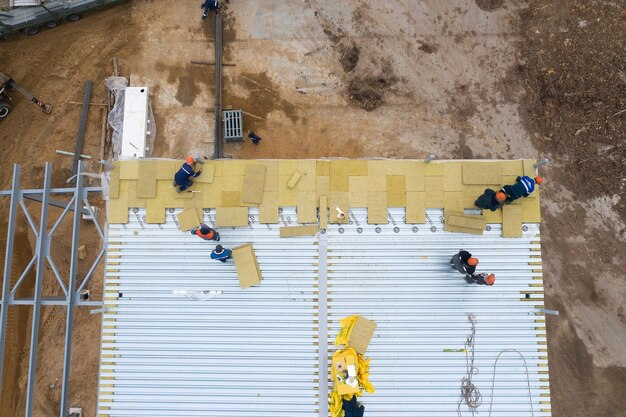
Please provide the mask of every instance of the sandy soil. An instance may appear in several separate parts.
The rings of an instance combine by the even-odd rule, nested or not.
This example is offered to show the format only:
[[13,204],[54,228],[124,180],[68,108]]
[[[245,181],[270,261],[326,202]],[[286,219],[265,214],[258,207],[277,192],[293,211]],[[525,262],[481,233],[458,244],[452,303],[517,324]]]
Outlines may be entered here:
[[[570,107],[581,112],[561,121],[555,117],[564,101],[536,100],[534,80],[544,80],[549,68],[586,79],[594,86],[583,65],[558,67],[557,47],[547,48],[551,39],[574,42],[582,56],[595,46],[606,60],[617,64],[596,69],[597,79],[609,80],[624,98],[619,66],[621,27],[616,25],[625,8],[612,2],[585,2],[579,7],[560,7],[579,2],[532,2],[492,0],[430,2],[397,0],[387,2],[231,0],[225,11],[225,61],[236,65],[224,68],[224,105],[245,110],[245,128],[263,136],[261,144],[228,144],[224,152],[236,158],[309,158],[334,156],[412,158],[434,153],[443,158],[520,158],[549,156],[554,162],[541,172],[548,178],[542,195],[544,218],[542,233],[547,308],[558,309],[562,315],[548,319],[553,416],[617,416],[624,412],[618,402],[626,396],[624,284],[626,241],[623,212],[623,148],[606,148],[623,142],[623,113],[611,118],[599,149],[610,154],[622,169],[595,170],[593,192],[581,186],[578,163],[589,173],[599,155],[586,146],[591,162],[575,158],[586,135],[579,133],[580,145],[568,146],[566,141],[582,127],[574,123],[590,114],[587,106]],[[41,33],[34,37],[17,36],[0,44],[0,66],[40,97],[55,104],[54,115],[46,116],[18,97],[14,112],[0,126],[0,187],[9,186],[12,161],[27,164],[26,186],[41,186],[43,162],[54,162],[56,186],[68,176],[72,160],[54,153],[55,149],[73,150],[80,108],[67,102],[81,99],[83,82],[90,77],[95,83],[93,102],[105,100],[104,77],[111,74],[111,58],[118,57],[122,73],[134,83],[150,86],[158,131],[154,156],[180,157],[190,152],[211,156],[213,131],[213,67],[192,65],[190,60],[213,60],[213,25],[201,22],[197,2],[179,2],[174,10],[167,0],[135,1]],[[89,417],[95,413],[99,319],[85,311],[77,316],[72,381],[71,405],[81,405]],[[38,416],[56,415],[58,405],[63,311],[43,309],[44,340],[41,344],[36,404]],[[3,393],[2,417],[23,404],[24,376],[21,371],[28,349],[28,330],[14,325],[13,366],[6,379],[17,381],[15,393]],[[84,153],[99,154],[101,113],[94,108],[90,114]],[[626,107],[616,98],[598,105],[591,99],[591,108],[610,116]],[[29,262],[32,242],[24,241],[19,262]],[[575,35],[582,19],[588,23],[582,28],[594,41]],[[552,146],[544,138],[555,138],[564,131],[560,146]],[[571,86],[546,84],[553,94]]]

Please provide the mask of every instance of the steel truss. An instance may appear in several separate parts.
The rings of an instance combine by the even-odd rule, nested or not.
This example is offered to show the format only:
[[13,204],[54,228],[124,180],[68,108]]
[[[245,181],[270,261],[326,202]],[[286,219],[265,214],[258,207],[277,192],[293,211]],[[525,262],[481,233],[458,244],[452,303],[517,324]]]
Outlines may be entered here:
[[[28,305],[33,307],[25,416],[31,417],[33,413],[41,306],[67,306],[60,417],[67,417],[69,413],[68,403],[74,307],[79,306],[103,307],[103,301],[81,300],[80,294],[86,287],[99,263],[105,257],[107,245],[104,233],[88,200],[89,193],[98,193],[102,191],[102,187],[84,187],[83,182],[83,163],[79,162],[75,184],[72,188],[51,188],[52,165],[46,162],[43,189],[20,189],[20,165],[14,164],[12,190],[0,191],[0,197],[10,197],[6,250],[3,274],[2,297],[0,315],[0,394],[2,390],[2,380],[8,315],[10,306]],[[11,287],[11,279],[13,259],[13,247],[15,235],[17,214],[21,208],[36,239],[35,254],[13,287]],[[82,214],[88,214],[95,226],[102,242],[102,248],[82,282],[77,289],[78,249]],[[63,220],[72,210],[72,236],[69,277],[62,277],[51,256],[50,249],[52,237]],[[42,295],[45,266],[49,265],[64,295],[55,297]],[[28,274],[35,267],[35,286],[33,298],[16,298],[16,292]],[[41,215],[38,228],[25,203],[24,199],[41,202]],[[61,207],[64,211],[48,230],[49,206]],[[52,200],[51,195],[73,195],[68,203]]]

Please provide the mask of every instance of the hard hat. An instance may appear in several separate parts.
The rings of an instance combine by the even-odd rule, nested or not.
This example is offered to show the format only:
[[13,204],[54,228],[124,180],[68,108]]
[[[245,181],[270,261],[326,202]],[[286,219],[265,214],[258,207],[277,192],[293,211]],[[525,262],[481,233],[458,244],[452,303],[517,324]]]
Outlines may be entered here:
[[535,183],[539,185],[541,185],[543,182],[543,178],[541,177],[536,177],[535,179]]
[[500,191],[499,190],[496,194],[496,199],[499,201],[505,201],[506,197],[506,194],[504,192]]
[[485,282],[489,285],[493,285],[495,282],[495,276],[494,274],[490,274],[486,277]]
[[469,266],[476,266],[478,263],[478,259],[473,257],[470,257],[467,262]]
[[195,158],[192,156],[188,156],[185,161],[187,161],[185,162],[191,165],[195,163]]

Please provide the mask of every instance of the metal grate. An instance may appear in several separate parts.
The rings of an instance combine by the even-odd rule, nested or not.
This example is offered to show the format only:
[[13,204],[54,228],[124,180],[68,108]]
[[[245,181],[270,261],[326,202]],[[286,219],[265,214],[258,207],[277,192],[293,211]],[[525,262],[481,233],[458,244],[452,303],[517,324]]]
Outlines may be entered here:
[[224,140],[227,142],[239,142],[243,141],[243,118],[241,110],[229,110],[223,112],[224,134]]

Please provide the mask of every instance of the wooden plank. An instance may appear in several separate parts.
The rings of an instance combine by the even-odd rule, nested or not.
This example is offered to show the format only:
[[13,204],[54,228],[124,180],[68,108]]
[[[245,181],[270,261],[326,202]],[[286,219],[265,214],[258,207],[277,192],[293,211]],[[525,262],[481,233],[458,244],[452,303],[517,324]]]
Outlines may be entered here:
[[279,163],[274,161],[264,161],[263,164],[266,168],[266,172],[264,188],[264,192],[278,192],[279,168]]
[[297,205],[298,190],[289,188],[287,184],[291,176],[287,175],[279,175],[278,200],[279,206],[286,207],[292,207]]
[[523,160],[523,175],[528,176],[533,179],[536,175],[536,169],[535,171],[534,165],[537,161],[534,159],[526,159],[528,160]]
[[425,192],[419,192],[407,191],[406,196],[406,216],[405,223],[410,224],[424,224],[426,221]]
[[368,224],[387,224],[389,220],[388,221],[387,198],[387,192],[375,191],[368,191]]
[[350,160],[334,160],[330,162],[330,191],[347,192],[349,189],[349,180]]
[[496,163],[479,163],[476,162],[472,163],[463,163],[463,184],[472,185],[499,185],[502,180],[501,167]]
[[460,162],[446,162],[443,166],[443,191],[463,191],[462,166]]
[[263,195],[266,172],[266,167],[262,165],[248,165],[245,170],[245,175],[244,180],[243,191],[241,195],[241,201],[245,203],[260,204],[263,200]]
[[367,207],[368,191],[368,176],[349,176],[349,189],[348,193],[349,205],[352,208],[363,207]]
[[457,213],[451,212],[446,214],[445,215],[445,223],[450,225],[465,228],[469,228],[481,230],[484,230],[486,226],[486,222],[484,217],[480,215],[466,215],[461,212]]
[[287,182],[287,186],[289,189],[293,189],[297,184],[301,177],[301,174],[297,171],[292,174]]
[[317,176],[316,179],[316,186],[317,196],[319,197],[324,196],[328,197],[329,195],[329,177],[327,176]]
[[298,163],[298,171],[301,175],[298,185],[298,190],[303,191],[316,191],[316,160],[299,160]]
[[[123,161],[119,161],[120,173],[120,179],[125,180],[136,180],[139,175],[139,160],[127,160]],[[173,174],[172,177],[173,179]]]
[[221,227],[243,227],[248,226],[248,207],[220,207],[216,209],[216,226]]
[[150,224],[162,224],[166,223],[166,208],[159,199],[148,199],[146,205],[146,222]]
[[120,175],[120,171],[119,167],[115,167],[110,173],[109,197],[109,199],[116,199],[119,197]]
[[177,214],[178,226],[181,231],[187,231],[199,226],[201,222],[197,214],[196,210],[192,209],[184,209],[182,213]]
[[435,161],[431,161],[433,162],[426,163],[424,167],[424,174],[426,177],[439,176],[443,176],[443,164],[445,163]]
[[329,176],[330,174],[330,161],[323,161],[320,160],[316,161],[316,175],[319,176]]
[[314,236],[319,230],[317,225],[313,226],[298,226],[284,227],[280,227],[280,237],[283,238],[303,236]]
[[406,207],[406,184],[404,175],[388,175],[387,178],[387,207]]
[[282,176],[283,175],[287,175],[291,176],[295,172],[298,170],[298,161],[296,160],[280,160],[279,163],[279,170],[278,174]]
[[198,166],[196,168],[201,170],[201,174],[193,180],[194,182],[203,183],[209,183],[207,184],[213,183],[215,175],[215,164],[206,162],[204,165]]
[[222,200],[221,207],[241,207],[241,192],[237,191],[222,191]]
[[463,198],[463,191],[455,191],[453,192],[444,192],[444,214],[448,212],[457,212],[463,213],[464,209]]
[[522,214],[522,221],[525,223],[541,223],[541,215],[539,199],[535,198],[535,199],[526,198],[521,200]]
[[238,176],[232,175],[222,176],[222,191],[237,191],[241,192],[243,190],[244,176],[242,175]]
[[121,196],[114,200],[110,200],[108,204],[108,208],[107,217],[108,223],[113,224],[127,224],[129,219],[128,218],[128,212],[129,208],[126,194]]
[[242,289],[257,285],[261,282],[262,277],[252,243],[249,243],[233,248],[232,254],[240,285]]
[[522,205],[505,205],[502,210],[503,219],[502,226],[502,237],[507,238],[517,238],[522,237]]
[[180,168],[185,161],[179,160],[157,160],[157,168],[156,179],[161,180],[168,180],[173,181],[174,177],[176,173]]
[[138,178],[137,185],[137,197],[144,198],[156,198],[157,189],[156,185],[157,185],[156,175],[157,169],[157,161],[144,161],[141,165]]
[[265,192],[263,196],[263,201],[259,208],[259,222],[267,224],[275,224],[279,222],[279,215],[278,211],[279,207],[278,202],[278,192]]
[[303,191],[298,194],[297,217],[297,221],[300,223],[317,223],[317,197],[315,191]]
[[349,163],[349,176],[367,176],[368,174],[368,161],[366,160],[351,160]]
[[404,168],[406,180],[406,192],[420,191],[425,191],[424,176],[424,171],[425,163],[420,161],[404,161]]
[[460,233],[473,234],[478,235],[482,235],[483,231],[479,229],[467,228],[445,224],[444,226],[444,230],[446,231]]

